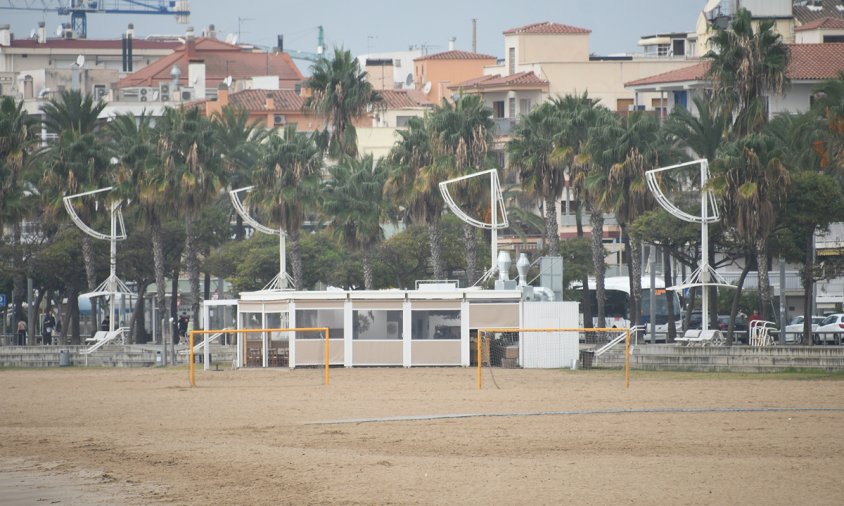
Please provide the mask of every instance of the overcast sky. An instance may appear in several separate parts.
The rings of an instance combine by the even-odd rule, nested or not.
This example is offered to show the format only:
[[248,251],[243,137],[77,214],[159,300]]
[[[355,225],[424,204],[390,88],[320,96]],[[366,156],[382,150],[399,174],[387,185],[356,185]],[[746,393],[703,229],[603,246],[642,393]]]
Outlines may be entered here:
[[[590,51],[601,55],[636,51],[638,38],[649,33],[692,31],[706,0],[471,0],[323,0],[319,1],[223,0],[191,0],[191,25],[199,32],[212,22],[222,34],[241,32],[241,40],[267,46],[275,45],[276,34],[284,34],[286,48],[307,51],[315,51],[318,25],[324,26],[327,46],[342,46],[356,54],[407,49],[411,45],[428,45],[431,53],[447,50],[449,37],[457,37],[456,49],[471,49],[471,19],[478,18],[477,36],[478,52],[504,57],[502,31],[534,22],[551,21],[591,29]],[[177,24],[172,16],[128,16],[99,14],[88,16],[89,38],[117,38],[129,22],[134,22],[137,35],[183,33],[186,26]],[[69,22],[69,17],[60,18],[56,13],[25,12],[0,10],[0,24],[10,23],[17,37],[27,37],[39,20],[45,19],[50,35],[62,21]]]

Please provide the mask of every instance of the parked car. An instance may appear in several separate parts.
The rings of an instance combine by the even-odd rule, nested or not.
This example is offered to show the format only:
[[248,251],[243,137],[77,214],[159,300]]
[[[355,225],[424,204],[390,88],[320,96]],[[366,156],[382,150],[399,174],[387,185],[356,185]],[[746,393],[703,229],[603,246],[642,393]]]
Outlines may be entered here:
[[[798,343],[802,342],[804,326],[804,316],[800,315],[793,318],[785,328],[785,343]],[[822,316],[811,316],[812,323],[811,325],[812,335],[814,337],[818,327],[825,318]]]
[[816,330],[816,342],[833,344],[841,344],[842,340],[844,340],[844,313],[830,314],[819,324]]
[[[746,322],[741,320],[737,317],[734,326],[734,339],[738,342],[748,343],[748,340]],[[689,329],[702,329],[702,319],[700,310],[696,310],[691,313]],[[730,315],[717,315],[717,327],[725,336],[729,328]]]

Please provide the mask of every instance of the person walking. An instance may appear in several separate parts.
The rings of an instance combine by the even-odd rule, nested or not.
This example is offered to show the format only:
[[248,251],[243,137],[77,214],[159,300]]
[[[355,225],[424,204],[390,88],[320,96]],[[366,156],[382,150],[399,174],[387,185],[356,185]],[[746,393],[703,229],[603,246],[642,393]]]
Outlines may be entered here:
[[25,320],[20,320],[17,325],[17,340],[16,344],[23,347],[26,343],[27,331],[27,324]]
[[45,317],[43,323],[42,330],[43,344],[48,345],[52,345],[52,337],[56,324],[56,320],[52,313],[53,312],[48,312]]

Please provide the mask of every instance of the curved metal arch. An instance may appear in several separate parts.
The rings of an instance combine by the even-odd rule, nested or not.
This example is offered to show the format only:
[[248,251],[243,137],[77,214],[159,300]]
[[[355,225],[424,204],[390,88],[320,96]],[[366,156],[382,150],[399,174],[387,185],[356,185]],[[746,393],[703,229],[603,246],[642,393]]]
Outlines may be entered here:
[[[498,174],[496,169],[493,169],[485,171],[479,172],[444,181],[439,183],[439,188],[444,200],[451,211],[463,221],[471,225],[485,230],[502,229],[507,228],[509,225],[499,181]],[[463,211],[455,202],[448,189],[448,185],[454,183],[473,178],[483,176],[489,174],[492,180],[491,185],[492,191],[491,198],[497,200],[497,209],[500,209],[502,221],[498,221],[498,216],[491,216],[492,223],[486,223],[470,216]]]
[[117,231],[114,237],[110,234],[102,233],[92,228],[85,223],[77,213],[72,203],[74,199],[105,192],[111,191],[113,187],[99,189],[63,197],[63,204],[73,223],[89,236],[102,240],[125,240],[127,236],[122,211],[120,210],[121,204],[118,202],[113,202],[111,211],[116,213],[117,221]]
[[[715,197],[711,191],[703,189],[703,186],[710,177],[707,159],[701,159],[692,161],[661,168],[653,169],[645,172],[645,176],[649,188],[659,204],[671,214],[680,219],[688,222],[701,224],[706,223],[716,223],[720,219],[718,207]],[[697,165],[702,163],[705,176],[701,176],[701,191],[706,193],[705,200],[706,198],[707,211],[706,216],[693,215],[684,211],[676,206],[669,200],[660,187],[657,177],[661,172],[668,171],[686,166]]]
[[260,223],[251,216],[245,207],[240,197],[240,193],[244,192],[249,193],[254,189],[254,185],[234,190],[229,191],[231,201],[235,210],[248,225],[252,226],[255,230],[268,235],[279,235],[283,233],[280,229],[274,229],[266,226]]

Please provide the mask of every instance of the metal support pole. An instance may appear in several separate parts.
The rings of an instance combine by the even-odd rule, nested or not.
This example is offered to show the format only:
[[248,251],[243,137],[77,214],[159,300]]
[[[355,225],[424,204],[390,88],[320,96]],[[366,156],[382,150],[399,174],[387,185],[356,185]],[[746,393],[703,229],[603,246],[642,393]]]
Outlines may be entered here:
[[785,259],[780,256],[779,262],[780,272],[779,270],[780,293],[780,318],[779,323],[780,327],[783,331],[788,321],[786,294],[786,282]]
[[701,162],[700,167],[701,174],[700,178],[701,184],[701,215],[702,219],[701,234],[701,264],[700,279],[701,285],[702,321],[702,330],[705,334],[709,328],[709,318],[708,314],[709,304],[709,296],[706,284],[710,281],[709,277],[708,250],[709,252],[708,219],[708,210],[707,193],[704,188],[707,180],[706,164]]
[[22,344],[23,345],[32,345],[36,344],[35,337],[37,330],[35,311],[36,309],[33,304],[33,294],[34,290],[32,277],[27,277],[27,336]]
[[288,288],[288,284],[286,270],[286,236],[285,231],[283,227],[279,228],[280,244],[280,251],[279,255],[280,261],[279,282],[279,286],[283,288]]
[[656,283],[655,260],[657,250],[655,245],[651,245],[649,259],[650,279],[649,302],[649,310],[650,328],[651,342],[656,344],[656,321],[655,323],[656,315],[656,289],[655,287]]
[[496,187],[497,173],[491,173],[490,182],[491,222],[492,226],[491,231],[491,269],[495,269],[497,265],[497,227],[498,223],[497,216],[497,208]]

